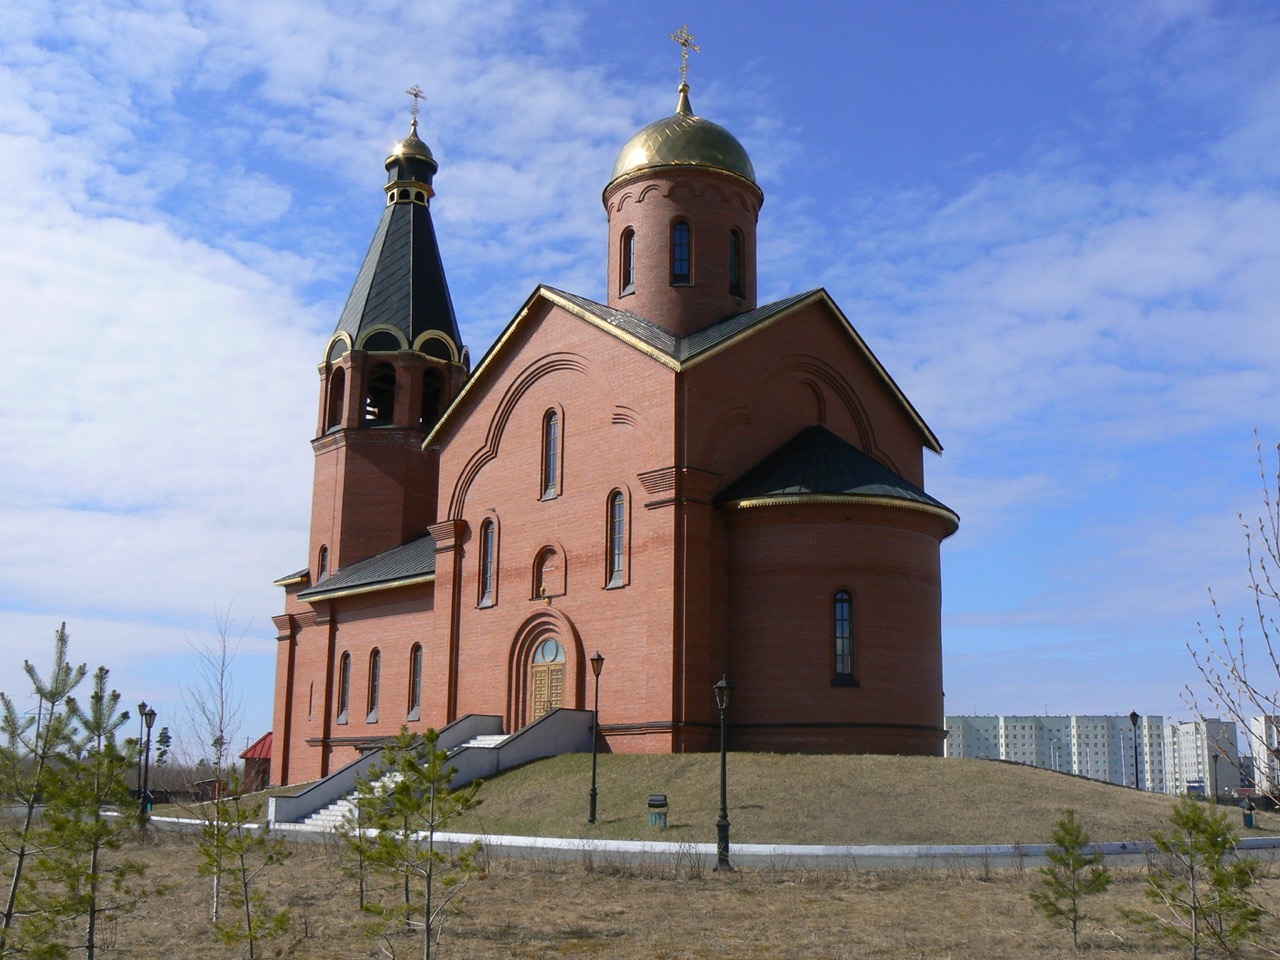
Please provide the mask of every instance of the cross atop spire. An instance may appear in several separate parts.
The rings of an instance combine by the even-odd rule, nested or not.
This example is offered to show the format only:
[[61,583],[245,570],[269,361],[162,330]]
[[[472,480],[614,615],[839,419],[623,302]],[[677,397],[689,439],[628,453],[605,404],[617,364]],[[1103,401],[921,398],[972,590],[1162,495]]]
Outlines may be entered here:
[[427,99],[419,84],[415,84],[404,92],[414,98],[414,104],[412,110],[412,126],[415,132],[417,127],[417,120],[419,113],[419,101]]
[[682,84],[687,85],[688,59],[690,48],[695,52],[700,52],[700,47],[694,43],[695,38],[689,33],[687,23],[676,32],[670,34],[669,38],[682,46],[682,63],[681,68]]

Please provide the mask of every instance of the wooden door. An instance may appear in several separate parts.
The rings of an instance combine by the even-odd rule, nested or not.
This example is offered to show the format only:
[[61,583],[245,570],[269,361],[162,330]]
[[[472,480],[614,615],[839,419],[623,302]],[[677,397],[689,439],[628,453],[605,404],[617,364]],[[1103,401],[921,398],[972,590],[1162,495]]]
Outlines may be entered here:
[[556,639],[548,639],[541,644],[535,652],[530,668],[530,699],[529,722],[535,721],[551,711],[564,705],[565,665],[563,648]]

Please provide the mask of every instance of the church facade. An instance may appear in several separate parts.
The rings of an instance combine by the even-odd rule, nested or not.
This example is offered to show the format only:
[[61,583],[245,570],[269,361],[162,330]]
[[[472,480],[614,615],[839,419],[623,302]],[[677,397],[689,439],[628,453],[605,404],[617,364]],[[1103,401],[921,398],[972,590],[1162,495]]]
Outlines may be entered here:
[[592,655],[601,656],[600,748],[622,753],[711,750],[720,736],[713,685],[724,676],[735,686],[727,724],[731,750],[943,754],[940,543],[957,529],[957,515],[924,491],[924,452],[942,452],[937,438],[823,289],[757,304],[757,218],[764,198],[747,153],[728,131],[694,114],[683,82],[675,114],[643,128],[625,145],[602,195],[608,222],[606,303],[547,287],[538,287],[475,365],[460,335],[430,214],[437,163],[414,127],[387,160],[386,203],[377,232],[321,363],[308,566],[278,581],[287,595],[278,630],[272,783],[297,783],[326,775],[401,728],[439,728],[467,714],[498,715],[511,733],[559,707],[592,708]]

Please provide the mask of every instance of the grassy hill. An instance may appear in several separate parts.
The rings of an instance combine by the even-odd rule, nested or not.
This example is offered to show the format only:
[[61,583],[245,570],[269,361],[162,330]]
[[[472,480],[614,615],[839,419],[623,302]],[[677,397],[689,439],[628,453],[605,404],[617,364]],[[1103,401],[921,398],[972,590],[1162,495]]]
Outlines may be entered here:
[[[910,757],[743,754],[729,755],[729,811],[733,841],[841,844],[1047,843],[1054,825],[1068,807],[1073,808],[1095,840],[1143,840],[1166,819],[1173,799],[1039,769],[989,761]],[[506,834],[713,842],[719,803],[719,754],[599,756],[598,824],[587,825],[590,755],[574,754],[543,760],[500,775],[484,784],[480,810],[458,828],[494,834]],[[647,794],[667,793],[670,805],[668,830],[648,826]],[[1280,834],[1280,818],[1259,814],[1255,834]],[[1239,829],[1240,819],[1233,811],[1231,822]]]

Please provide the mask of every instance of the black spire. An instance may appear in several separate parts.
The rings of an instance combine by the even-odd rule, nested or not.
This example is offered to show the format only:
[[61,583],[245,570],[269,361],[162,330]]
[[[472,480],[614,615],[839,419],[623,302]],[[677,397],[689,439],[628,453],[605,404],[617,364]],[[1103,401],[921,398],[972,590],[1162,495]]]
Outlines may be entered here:
[[363,334],[377,326],[390,326],[400,331],[411,348],[424,333],[435,332],[447,338],[453,349],[438,338],[428,338],[418,348],[425,354],[445,361],[462,359],[464,352],[429,209],[433,177],[439,167],[427,145],[417,136],[417,117],[413,118],[410,135],[399,143],[385,162],[388,175],[386,187],[387,205],[335,331],[348,333],[356,346],[374,350],[400,350],[390,332],[377,333],[362,343]]

